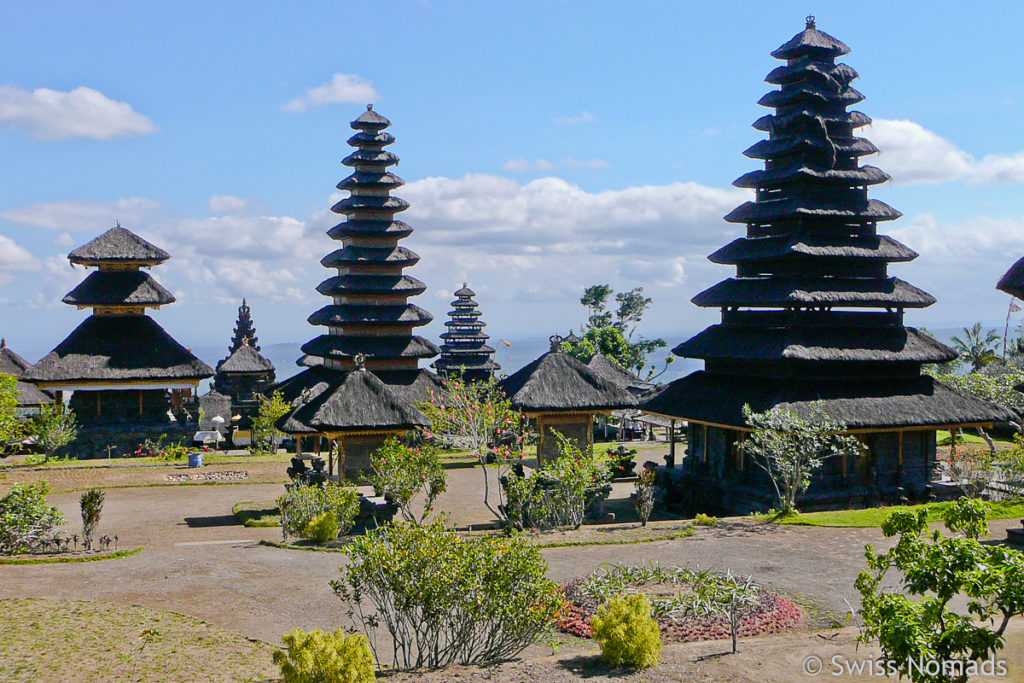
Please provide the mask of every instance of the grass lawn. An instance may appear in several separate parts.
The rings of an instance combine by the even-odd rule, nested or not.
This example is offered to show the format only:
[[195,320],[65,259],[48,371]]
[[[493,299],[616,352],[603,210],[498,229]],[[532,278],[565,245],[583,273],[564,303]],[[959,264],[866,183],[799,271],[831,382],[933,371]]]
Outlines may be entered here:
[[[941,511],[953,504],[950,502],[943,502],[908,506],[891,506],[851,510],[844,510],[801,513],[782,518],[774,518],[766,515],[761,518],[779,523],[812,526],[851,527],[878,527],[891,512],[900,511],[917,512],[922,509],[928,509],[928,521],[941,521]],[[992,508],[989,519],[1011,519],[1024,517],[1024,498],[1010,501],[1004,501],[991,504]]]
[[275,501],[266,501],[260,502],[244,501],[234,505],[232,511],[238,521],[246,527],[275,527],[280,526],[280,511]]
[[113,603],[31,599],[0,600],[3,625],[0,634],[0,681],[228,681],[266,679],[279,673],[272,661],[273,647],[192,617]]
[[[988,445],[986,441],[975,433],[974,430],[967,429],[960,432],[964,443]],[[941,445],[949,445],[951,436],[949,431],[945,430],[936,430],[937,442]],[[1003,443],[1012,444],[1014,440],[1010,437],[991,435],[995,443]]]

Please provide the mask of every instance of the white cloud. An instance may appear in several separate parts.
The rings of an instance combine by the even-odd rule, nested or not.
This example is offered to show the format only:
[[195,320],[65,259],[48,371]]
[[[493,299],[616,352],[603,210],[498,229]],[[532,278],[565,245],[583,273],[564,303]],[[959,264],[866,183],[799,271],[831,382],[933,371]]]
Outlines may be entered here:
[[37,203],[0,211],[0,220],[6,220],[26,226],[48,229],[66,231],[99,233],[113,227],[118,220],[127,228],[157,214],[163,208],[159,201],[147,198],[134,197],[118,199],[111,202],[105,202],[78,200],[65,200]]
[[601,159],[582,160],[569,157],[565,161],[565,166],[572,168],[589,168],[594,169],[607,168],[611,167],[611,163]]
[[75,244],[75,240],[69,232],[63,232],[51,242],[55,246],[64,248],[69,247],[73,247]]
[[250,200],[237,196],[225,194],[226,195],[212,195],[208,200],[208,207],[211,213],[218,214],[234,214],[234,215],[247,213],[251,208],[251,204]]
[[865,134],[881,151],[876,163],[892,176],[896,184],[934,184],[962,180],[978,184],[1015,183],[1024,182],[1024,153],[986,155],[979,160],[947,139],[913,121],[875,119],[870,127],[866,128]]
[[335,73],[331,80],[321,85],[307,89],[305,94],[291,100],[282,107],[284,111],[303,112],[312,107],[335,103],[371,103],[378,99],[379,95],[372,82],[358,75],[341,73]]
[[38,260],[26,249],[18,244],[8,237],[0,234],[0,275],[5,271],[24,271],[33,270],[37,268],[39,264]]
[[595,123],[598,119],[588,111],[585,110],[577,115],[558,117],[553,119],[554,122],[562,125],[574,125]]
[[503,169],[510,172],[523,172],[531,170],[548,171],[561,167],[598,169],[611,167],[611,162],[601,159],[580,160],[569,156],[560,163],[556,163],[543,158],[539,158],[532,162],[522,158],[514,158],[509,160],[503,165]]
[[37,138],[56,140],[81,137],[104,140],[152,134],[158,130],[157,126],[146,116],[135,111],[130,104],[112,99],[94,89],[81,86],[66,92],[41,87],[30,91],[11,85],[0,86],[0,123],[13,127],[27,129]]

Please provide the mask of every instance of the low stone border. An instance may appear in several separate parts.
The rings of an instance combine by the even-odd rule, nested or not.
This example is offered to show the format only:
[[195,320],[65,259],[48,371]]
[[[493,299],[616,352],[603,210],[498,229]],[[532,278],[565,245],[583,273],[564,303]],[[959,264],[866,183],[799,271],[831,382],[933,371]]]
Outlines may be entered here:
[[244,470],[229,470],[225,471],[218,471],[191,473],[174,473],[166,475],[165,480],[172,482],[213,481],[235,481],[248,479],[248,472]]

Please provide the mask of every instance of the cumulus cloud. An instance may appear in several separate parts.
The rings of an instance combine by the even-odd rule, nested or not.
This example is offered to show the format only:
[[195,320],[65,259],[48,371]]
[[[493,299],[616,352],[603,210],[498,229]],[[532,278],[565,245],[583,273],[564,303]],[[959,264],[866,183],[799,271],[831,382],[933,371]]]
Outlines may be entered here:
[[110,98],[98,90],[81,86],[66,92],[41,87],[31,91],[11,85],[0,86],[0,123],[12,127],[26,129],[39,139],[58,140],[72,138],[86,138],[105,140],[151,134],[158,130],[157,126],[146,116],[134,110],[130,104]]
[[875,119],[864,133],[881,150],[877,163],[889,173],[897,184],[936,184],[959,180],[980,184],[1013,183],[1024,182],[1024,153],[987,155],[978,160],[954,143],[914,121],[902,120]]
[[79,232],[83,231],[96,233],[104,231],[112,227],[119,221],[127,227],[140,223],[162,211],[162,204],[154,199],[135,197],[118,199],[111,202],[76,200],[63,200],[31,204],[0,211],[0,220],[6,220],[26,226],[55,230]]
[[611,167],[611,163],[601,159],[582,160],[569,157],[559,163],[553,162],[543,158],[539,158],[532,162],[522,158],[514,158],[507,161],[503,166],[504,170],[512,172],[522,172],[532,170],[549,171],[560,167],[598,169]]
[[0,235],[0,274],[4,271],[22,271],[33,270],[37,268],[39,264],[36,258],[26,249],[7,236]]
[[335,73],[330,81],[315,87],[308,88],[304,95],[295,98],[286,103],[282,108],[286,111],[297,112],[304,112],[310,108],[335,103],[371,103],[377,99],[379,95],[372,82],[358,75],[341,73]]
[[588,111],[584,110],[580,114],[569,116],[557,117],[553,119],[554,122],[563,125],[574,125],[595,123],[598,119]]

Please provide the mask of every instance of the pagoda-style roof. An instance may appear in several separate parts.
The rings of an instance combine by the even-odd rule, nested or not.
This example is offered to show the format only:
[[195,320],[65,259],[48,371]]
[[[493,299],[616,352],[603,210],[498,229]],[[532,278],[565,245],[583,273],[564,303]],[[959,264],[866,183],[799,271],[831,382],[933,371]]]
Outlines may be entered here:
[[275,368],[273,363],[260,354],[257,350],[244,342],[235,352],[217,366],[217,373],[236,374],[255,374],[273,372]]
[[627,390],[575,358],[555,347],[554,342],[552,350],[536,359],[510,376],[500,381],[499,385],[515,407],[526,412],[581,412],[624,408],[637,406],[637,400]]
[[259,342],[254,323],[251,316],[251,309],[244,297],[238,310],[238,314],[233,332],[232,340],[228,350],[229,356],[239,349],[242,345],[247,345],[256,351],[260,351]]
[[69,384],[73,383],[143,381],[148,382],[198,380],[214,375],[213,370],[176,341],[158,324],[147,315],[122,315],[100,316],[94,315],[89,317],[52,351],[25,373],[25,379],[32,382]]
[[844,422],[848,428],[876,430],[910,427],[982,424],[1000,421],[1015,421],[1019,418],[1011,411],[996,404],[960,394],[926,375],[913,378],[798,381],[782,378],[758,378],[755,382],[748,377],[724,375],[699,371],[671,383],[642,406],[644,411],[680,419],[745,429],[746,423],[741,410],[748,403],[753,411],[762,412],[775,407],[794,410],[805,417],[811,416],[813,405],[818,404],[830,418]]
[[900,217],[898,210],[868,196],[868,188],[890,178],[881,168],[861,164],[861,157],[878,151],[871,142],[853,134],[871,118],[846,108],[865,99],[851,84],[858,72],[835,59],[849,52],[849,47],[818,29],[810,16],[805,29],[771,54],[787,63],[770,72],[765,81],[778,87],[758,101],[775,112],[757,120],[753,127],[769,134],[743,154],[764,161],[764,168],[744,174],[733,184],[756,190],[754,197],[727,215],[725,221],[745,224],[746,233],[709,256],[712,262],[736,266],[736,273],[692,298],[694,305],[721,308],[723,320],[674,348],[675,355],[706,360],[705,369],[674,382],[643,403],[642,410],[675,418],[742,429],[744,403],[761,412],[779,405],[806,413],[811,402],[822,400],[827,414],[857,430],[984,423],[1010,418],[1010,413],[999,406],[960,395],[921,374],[921,365],[955,359],[956,352],[929,336],[903,325],[904,309],[928,307],[936,301],[929,293],[888,274],[889,264],[911,261],[919,254],[877,230],[879,223]]
[[452,309],[448,314],[450,319],[444,323],[448,331],[440,335],[443,342],[441,346],[441,357],[432,364],[435,369],[444,374],[461,373],[468,380],[485,380],[501,367],[492,359],[495,349],[485,344],[489,336],[482,331],[486,324],[479,320],[481,313],[475,300],[476,293],[465,283],[454,293],[456,298],[451,303]]
[[996,285],[997,289],[1005,292],[1015,297],[1024,299],[1024,258],[1021,258],[1013,264],[1009,270],[1005,273]]
[[391,358],[431,358],[439,353],[438,347],[424,337],[399,335],[393,336],[376,336],[338,335],[326,334],[315,338],[302,345],[301,350],[306,354],[313,357],[338,360],[352,358],[359,354],[367,355],[373,351]]
[[278,421],[279,428],[288,433],[300,433],[365,431],[371,428],[380,430],[409,429],[419,426],[427,426],[431,423],[422,412],[365,368],[342,372],[321,368],[311,368],[279,385],[287,400],[291,393],[293,409]]
[[28,361],[8,347],[5,339],[0,339],[0,373],[11,375],[18,379],[15,386],[18,393],[18,404],[23,407],[47,405],[53,401],[53,396],[32,384],[20,381],[20,378],[31,365]]
[[62,301],[67,304],[83,307],[118,306],[140,306],[157,307],[175,302],[175,297],[152,277],[149,273],[137,270],[123,270],[113,271],[99,270],[91,273],[87,278],[64,297]]
[[171,255],[118,224],[98,237],[72,251],[67,257],[74,264],[93,266],[122,263],[129,263],[145,265],[153,265],[168,260]]

